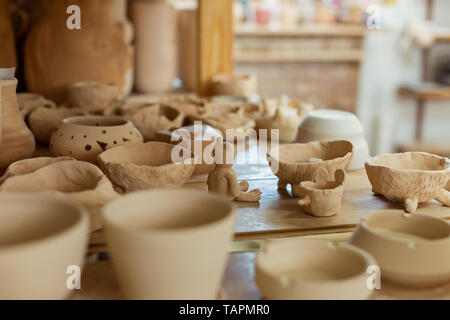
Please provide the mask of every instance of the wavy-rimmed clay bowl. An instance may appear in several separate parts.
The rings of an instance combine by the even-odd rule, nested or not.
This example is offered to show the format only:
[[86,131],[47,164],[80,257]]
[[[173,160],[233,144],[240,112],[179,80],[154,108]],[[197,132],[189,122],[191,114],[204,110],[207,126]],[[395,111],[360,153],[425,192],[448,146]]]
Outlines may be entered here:
[[68,267],[73,265],[83,267],[88,238],[89,220],[84,208],[64,198],[41,194],[0,194],[0,299],[63,299],[71,293],[66,284],[69,275],[66,272]]
[[371,293],[367,286],[368,275],[366,271],[369,266],[376,265],[375,260],[366,252],[352,245],[334,245],[329,241],[313,240],[284,239],[267,243],[255,257],[255,280],[262,294],[265,299],[307,300],[314,299],[322,300],[337,299],[367,299]]
[[[306,181],[300,183],[300,187],[296,190],[297,194],[294,194],[300,198],[301,198],[298,203],[305,211],[315,216],[323,217],[332,216],[338,213],[341,207],[341,204],[344,191],[344,185],[346,174],[344,170],[338,169],[335,173],[335,181],[324,181],[318,182]],[[326,176],[328,172],[323,168],[319,169],[324,171],[324,175]]]
[[97,82],[78,82],[69,86],[67,96],[68,101],[71,107],[85,110],[91,113],[101,113],[103,112],[119,99],[119,91],[116,85],[112,84]]
[[[304,144],[299,143],[283,145],[278,148],[278,155],[273,153],[266,156],[273,173],[279,178],[279,187],[284,187],[290,183],[295,190],[301,181],[313,181],[314,174],[318,168],[325,168],[328,174],[327,180],[333,180],[335,171],[339,169],[346,169],[351,161],[353,154],[353,147],[351,143],[347,141],[317,141]],[[294,189],[293,193],[296,193]]]
[[198,190],[181,189],[179,190],[156,190],[132,193],[110,203],[103,210],[103,214],[107,241],[124,296],[129,299],[215,299],[219,290],[225,268],[236,217],[230,202],[218,196],[214,196]]
[[30,113],[39,108],[49,108],[51,109],[56,108],[56,104],[52,101],[46,99],[41,95],[34,93],[24,92],[26,93],[20,93],[16,94],[19,110],[24,117],[28,116]]
[[[161,142],[147,142],[149,143],[123,145],[109,150],[102,153],[98,156],[98,160],[101,167],[112,182],[126,192],[130,192],[139,190],[158,188],[175,188],[180,187],[185,184],[192,175],[195,169],[195,157],[191,151],[174,145]],[[179,159],[173,158],[174,156],[179,157]]]
[[408,214],[393,210],[384,210],[372,214],[362,219],[351,238],[350,243],[363,249],[372,254],[378,262],[381,269],[381,278],[401,285],[415,287],[429,287],[445,283],[450,280],[450,225],[443,219],[420,214]]
[[98,154],[110,148],[131,142],[143,142],[143,138],[141,134],[131,122],[118,117],[100,116],[78,116],[64,119],[52,135],[50,141],[50,150],[54,156],[68,156],[73,157],[79,160],[86,161],[96,164]]
[[16,162],[10,165],[5,174],[0,180],[0,192],[17,192],[31,193],[47,191],[56,194],[62,194],[71,199],[83,205],[88,209],[90,220],[90,231],[94,231],[102,228],[103,224],[100,214],[100,210],[103,205],[119,196],[115,191],[111,183],[99,168],[90,163],[76,160],[72,158],[65,157],[57,158],[43,158],[28,159]]
[[343,140],[350,141],[354,147],[354,156],[348,168],[350,170],[362,169],[369,156],[369,150],[367,142],[364,136],[364,132],[363,127],[358,118],[352,113],[339,110],[327,109],[322,109],[309,112],[300,125],[298,129],[296,142],[305,143],[313,141],[338,140]]
[[418,203],[430,200],[435,199],[445,205],[450,207],[450,194],[445,187],[450,178],[450,160],[446,158],[431,154],[422,152],[405,152],[407,153],[384,154],[374,157],[367,162],[365,166],[368,177],[372,185],[372,191],[376,194],[380,194],[392,199],[403,202],[407,212],[413,212],[417,209]]

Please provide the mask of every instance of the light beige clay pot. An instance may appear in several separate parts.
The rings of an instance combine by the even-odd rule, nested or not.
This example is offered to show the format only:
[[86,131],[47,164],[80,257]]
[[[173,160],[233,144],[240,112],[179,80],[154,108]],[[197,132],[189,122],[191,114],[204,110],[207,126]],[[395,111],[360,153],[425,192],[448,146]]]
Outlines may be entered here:
[[119,196],[115,191],[111,183],[98,167],[90,163],[79,161],[69,158],[35,158],[20,161],[11,165],[8,169],[4,177],[1,178],[0,192],[23,192],[28,193],[33,192],[54,191],[54,194],[63,194],[69,198],[83,205],[88,209],[90,218],[90,232],[103,228],[103,223],[100,216],[100,210],[103,205]]
[[[322,217],[326,217],[335,215],[340,211],[342,199],[344,191],[344,185],[346,174],[344,170],[338,169],[335,173],[335,181],[328,181],[315,178],[316,182],[306,181],[300,183],[300,187],[296,190],[297,194],[294,195],[301,198],[298,203],[305,211],[315,216]],[[322,175],[326,180],[327,174],[326,169],[322,167],[317,169],[318,172],[322,171]]]
[[[98,157],[98,161],[102,169],[113,183],[124,191],[129,192],[146,189],[161,188],[175,188],[180,187],[185,184],[192,175],[196,166],[194,163],[195,157],[190,151],[173,145],[161,142],[150,142],[142,144],[130,144],[117,147],[101,153]],[[172,161],[173,154],[180,156],[180,159],[174,159],[175,162]],[[184,154],[177,152],[181,150]]]
[[381,279],[409,287],[429,287],[447,283],[450,279],[450,225],[443,219],[421,214],[408,214],[393,210],[383,210],[363,218],[353,234],[349,242],[372,254],[379,263],[381,270]]
[[102,152],[113,147],[133,142],[143,142],[143,138],[140,132],[130,122],[118,117],[94,116],[79,116],[64,119],[52,135],[50,141],[50,149],[54,156],[70,156],[79,160],[91,162],[97,164],[97,156]]
[[198,190],[156,190],[129,194],[105,206],[103,213],[107,242],[123,294],[128,299],[175,299],[199,299],[209,300],[217,298],[228,257],[228,247],[231,243],[236,217],[229,202],[219,197],[210,195]]
[[388,154],[378,155],[367,162],[365,166],[368,177],[372,185],[372,191],[376,194],[380,194],[392,199],[403,202],[407,212],[413,212],[417,209],[418,203],[430,200],[435,199],[445,205],[450,207],[450,192],[444,189],[450,178],[450,160],[436,155],[420,152],[405,152],[407,153]]
[[279,142],[292,142],[296,136],[299,125],[308,112],[312,111],[314,106],[307,104],[300,102],[302,101],[290,99],[285,96],[283,96],[278,99],[263,99],[263,107],[264,113],[256,122],[257,129],[264,129],[268,130],[267,136],[270,140],[272,129],[279,129]]
[[273,172],[279,179],[278,186],[284,189],[287,184],[291,184],[293,195],[297,194],[296,190],[299,186],[300,181],[313,181],[315,171],[319,168],[324,168],[328,173],[327,180],[333,180],[336,170],[347,168],[352,159],[353,153],[353,147],[351,143],[347,141],[317,141],[304,144],[299,143],[283,145],[279,147],[278,155],[274,154],[268,154],[267,159]]
[[143,135],[145,141],[155,140],[157,131],[168,130],[179,128],[183,125],[185,115],[176,109],[168,105],[160,104],[153,105],[141,108],[129,116],[125,116],[125,118],[131,121]]
[[11,163],[15,161],[30,157],[34,153],[35,147],[35,140],[31,132],[26,125],[18,107],[16,96],[17,79],[10,80],[0,80],[0,131],[0,169],[6,167]]
[[53,195],[41,194],[0,194],[0,263],[1,267],[0,276],[0,299],[64,299],[72,292],[66,285],[69,276],[66,272],[69,266],[78,266],[83,269],[86,249],[88,242],[89,219],[84,208],[64,198]]
[[112,84],[97,82],[78,82],[69,86],[67,93],[68,102],[71,107],[85,110],[90,113],[102,113],[119,100],[119,91],[116,85]]
[[334,245],[329,241],[302,239],[284,239],[267,243],[255,257],[255,279],[260,291],[265,299],[296,300],[326,300],[367,299],[372,292],[367,288],[367,282],[369,275],[365,272],[370,265],[376,265],[374,258],[369,254],[354,246],[346,244]]
[[28,122],[29,126],[35,137],[37,141],[43,144],[48,144],[52,134],[57,128],[65,118],[76,116],[87,115],[87,112],[82,109],[62,108],[54,108],[50,109],[46,107],[39,107],[28,115]]
[[213,95],[226,95],[238,97],[248,98],[257,93],[258,89],[258,82],[256,76],[252,75],[242,75],[220,74],[216,74],[211,80],[211,91]]
[[17,93],[17,99],[19,110],[24,117],[28,116],[31,113],[39,108],[48,108],[53,109],[57,107],[54,102],[46,99],[41,95],[33,93],[27,93]]

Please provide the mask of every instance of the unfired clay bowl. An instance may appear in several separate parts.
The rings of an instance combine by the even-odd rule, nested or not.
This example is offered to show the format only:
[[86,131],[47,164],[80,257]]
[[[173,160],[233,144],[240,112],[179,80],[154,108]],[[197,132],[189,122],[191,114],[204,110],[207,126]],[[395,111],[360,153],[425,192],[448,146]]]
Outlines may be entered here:
[[[125,192],[130,192],[138,190],[158,188],[175,188],[180,187],[185,184],[192,175],[195,169],[195,156],[188,150],[174,145],[161,142],[149,142],[132,144],[116,147],[102,153],[98,156],[98,161],[102,169],[113,183]],[[180,158],[181,159],[174,159],[174,155]]]
[[14,163],[9,166],[5,174],[0,180],[0,192],[10,192],[39,193],[45,191],[53,193],[51,194],[63,195],[76,202],[80,203],[88,209],[90,220],[90,231],[95,231],[100,229],[104,226],[100,216],[100,210],[103,205],[119,196],[114,190],[111,183],[99,168],[90,163],[76,160],[72,158],[65,157],[57,158],[43,158],[33,158],[20,161]]
[[296,300],[314,300],[367,299],[371,293],[367,286],[368,275],[366,271],[369,266],[376,264],[374,258],[369,254],[354,246],[345,244],[341,245],[334,245],[329,241],[314,240],[284,239],[267,243],[255,257],[255,279],[260,291],[265,299]]
[[67,280],[70,275],[66,273],[68,267],[74,265],[83,268],[88,239],[89,219],[84,208],[66,199],[54,195],[36,194],[0,194],[0,299],[64,299],[72,292],[66,287]]
[[374,157],[366,163],[366,171],[369,179],[372,185],[372,191],[376,194],[380,194],[392,199],[403,202],[407,212],[413,212],[417,209],[418,203],[430,200],[435,199],[447,206],[450,206],[450,192],[444,189],[450,178],[450,159],[427,153],[419,152],[405,152],[407,153],[388,154],[384,154]]
[[218,74],[212,77],[211,84],[211,91],[213,95],[226,95],[238,97],[248,98],[257,93],[258,87],[258,82],[256,76],[246,74],[242,75]]
[[78,82],[69,86],[67,96],[68,102],[71,107],[83,109],[91,113],[102,113],[119,99],[119,91],[116,85],[98,82]]
[[447,283],[450,279],[450,225],[444,220],[435,217],[419,214],[408,214],[393,210],[384,210],[372,214],[362,219],[351,238],[350,243],[363,249],[372,254],[379,263],[382,279],[401,285],[411,287],[429,287]]
[[352,113],[339,110],[328,109],[312,110],[307,115],[301,123],[298,129],[296,142],[305,143],[313,141],[326,140],[343,140],[350,141],[353,145],[354,151],[354,155],[352,160],[348,167],[348,170],[355,170],[364,168],[364,163],[369,159],[369,150],[367,142],[364,136],[364,132],[363,127],[358,118]]
[[107,242],[124,296],[128,299],[215,299],[219,291],[228,256],[228,247],[231,242],[236,218],[231,204],[225,199],[197,190],[181,189],[183,190],[157,190],[133,193],[125,196],[105,206],[103,213]]
[[17,101],[19,108],[19,110],[24,117],[28,116],[30,113],[39,108],[49,108],[51,109],[56,108],[56,104],[52,101],[46,99],[41,95],[34,93],[24,92],[26,93],[17,93]]
[[300,182],[305,181],[313,181],[314,174],[318,168],[325,168],[328,174],[327,180],[334,180],[335,170],[347,168],[353,156],[353,147],[351,143],[347,141],[317,141],[304,144],[299,143],[283,145],[279,147],[278,155],[273,153],[266,156],[273,172],[279,179],[279,187],[285,188],[287,184],[291,184],[293,195],[297,193],[295,189],[298,188]]
[[86,161],[97,164],[97,155],[110,148],[131,142],[143,142],[143,138],[140,132],[128,121],[117,117],[95,116],[79,116],[64,119],[52,135],[50,141],[50,149],[54,156],[68,156],[73,157],[79,160]]

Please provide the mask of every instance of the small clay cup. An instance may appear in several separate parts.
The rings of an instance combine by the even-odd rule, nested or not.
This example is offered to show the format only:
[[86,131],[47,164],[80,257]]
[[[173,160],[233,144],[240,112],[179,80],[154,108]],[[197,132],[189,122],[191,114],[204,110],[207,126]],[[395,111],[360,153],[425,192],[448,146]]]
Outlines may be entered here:
[[68,87],[67,99],[72,108],[77,108],[85,110],[90,113],[102,113],[116,102],[119,98],[119,92],[118,88],[115,84],[111,84],[99,82],[77,82]]
[[88,238],[89,224],[88,214],[84,208],[63,197],[41,194],[24,194],[2,193],[0,199],[0,299],[65,299],[71,292],[66,285],[69,275],[67,271],[69,266],[76,266],[83,267]]
[[228,256],[228,247],[231,241],[236,217],[229,202],[219,197],[196,190],[182,189],[178,190],[158,190],[132,193],[105,205],[103,212],[107,242],[123,294],[128,299],[154,299],[158,300],[173,299],[215,299],[219,291]]

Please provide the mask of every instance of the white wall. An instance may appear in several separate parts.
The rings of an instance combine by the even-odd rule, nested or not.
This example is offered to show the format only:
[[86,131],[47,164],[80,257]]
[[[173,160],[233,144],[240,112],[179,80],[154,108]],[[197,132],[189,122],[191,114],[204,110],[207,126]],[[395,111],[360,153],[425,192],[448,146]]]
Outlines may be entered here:
[[[410,21],[421,20],[425,17],[425,1],[409,0],[398,0],[396,5],[390,8],[388,14],[397,18],[393,20],[390,27],[382,31],[369,32],[365,42],[365,59],[362,65],[360,79],[360,88],[357,112],[365,128],[372,154],[395,151],[397,144],[414,141],[415,111],[415,100],[398,96],[397,89],[401,83],[419,81],[421,77],[421,53],[419,48],[415,47],[407,54],[400,48],[399,41],[403,27]],[[445,141],[450,142],[450,101],[427,103],[424,125],[424,141],[429,142]],[[434,20],[437,25],[450,27],[450,0],[435,0]],[[432,56],[438,56],[450,52],[450,45],[439,45],[433,49]]]

